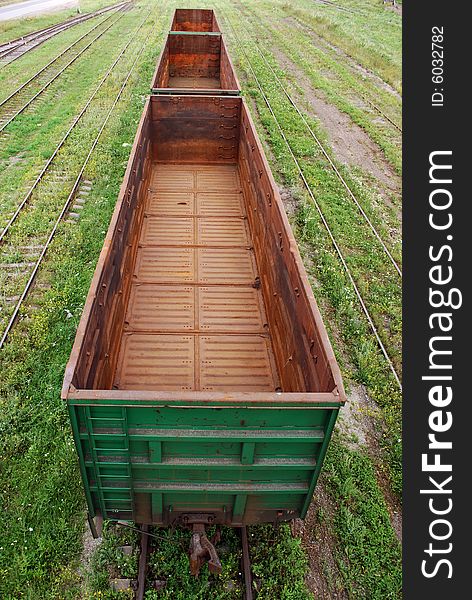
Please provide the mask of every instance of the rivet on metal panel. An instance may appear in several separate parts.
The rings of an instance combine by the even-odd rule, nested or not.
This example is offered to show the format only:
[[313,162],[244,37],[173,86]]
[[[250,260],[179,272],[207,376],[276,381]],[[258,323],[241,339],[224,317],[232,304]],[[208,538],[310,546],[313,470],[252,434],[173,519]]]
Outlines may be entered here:
[[313,354],[312,351],[315,344],[315,342],[314,340],[310,340],[310,353],[312,357],[316,364],[318,360],[318,355]]

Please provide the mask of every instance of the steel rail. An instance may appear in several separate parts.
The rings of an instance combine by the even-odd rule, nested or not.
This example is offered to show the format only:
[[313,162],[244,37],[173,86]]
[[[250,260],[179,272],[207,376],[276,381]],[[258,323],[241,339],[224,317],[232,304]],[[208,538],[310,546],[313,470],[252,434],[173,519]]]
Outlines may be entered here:
[[247,526],[242,526],[240,530],[241,537],[242,557],[242,564],[244,580],[245,600],[253,600],[252,579],[251,564],[250,560],[249,545],[247,530]]
[[[360,95],[365,102],[366,102],[375,110],[386,120],[395,128],[402,134],[402,127],[399,125],[371,100],[364,93],[360,92]],[[256,14],[253,9],[249,9],[252,15],[252,20],[256,19],[259,23],[259,20]],[[302,21],[304,20],[299,18],[295,19],[300,22],[304,26],[308,25]],[[319,49],[324,54],[325,54],[325,50]],[[401,103],[401,97],[400,100]]]
[[228,23],[232,31],[237,45],[240,49],[245,57],[250,70],[262,96],[286,145],[300,177],[315,207],[326,230],[333,246],[342,264],[363,311],[380,349],[385,358],[392,373],[398,385],[400,390],[402,390],[402,386],[400,378],[390,357],[382,341],[372,318],[365,303],[338,244],[329,226],[318,202],[311,188],[283,130],[261,85],[246,51],[240,41],[231,21],[227,15],[223,13],[225,19]]
[[[111,116],[113,111],[121,97],[138,61],[142,54],[147,44],[147,37],[143,43],[140,50],[136,55],[128,73],[124,80],[116,97],[106,116],[82,166],[67,199],[64,204],[61,211],[35,264],[21,295],[18,300],[11,317],[3,334],[0,340],[0,349],[2,349],[15,323],[22,305],[32,286],[43,261],[59,227],[59,226],[71,203],[80,184],[81,180],[93,153]],[[138,30],[141,28],[151,12],[150,10]]]
[[[397,123],[390,117],[378,106],[363,93],[361,91],[360,93],[361,98],[366,102],[375,110],[386,120],[395,128],[402,134],[402,127]],[[252,17],[254,21],[254,18],[258,21],[257,15],[253,12],[255,11],[251,9],[250,10]],[[303,20],[299,19],[295,19],[300,22],[300,23],[305,26],[307,25]],[[325,54],[325,50],[319,49],[324,54]],[[348,55],[350,58],[353,58]],[[401,97],[400,100],[401,103]]]
[[270,70],[289,101],[299,115],[307,129],[332,169],[353,201],[387,256],[400,277],[402,277],[402,272],[398,264],[388,249],[385,243],[358,200],[343,176],[338,169],[326,150],[321,141],[315,133],[296,103],[285,87],[283,83],[272,66],[267,59],[265,55],[261,50],[257,42],[255,45],[260,55]]
[[384,118],[389,122],[401,133],[402,133],[402,127],[400,126],[394,121],[373,102],[362,94],[361,93],[361,97],[370,105]]
[[0,108],[18,94],[28,85],[33,81],[55,62],[91,33],[107,21],[112,18],[113,14],[109,15],[104,19],[95,25],[88,31],[81,36],[58,54],[43,67],[29,78],[29,79],[12,92],[10,95],[0,102]]
[[144,25],[150,13],[149,12],[140,24],[133,35],[125,45],[116,59],[102,78],[92,94],[77,116],[45,164],[34,182],[17,208],[15,212],[5,226],[0,234],[0,246],[3,242],[5,237],[23,209],[26,206],[34,191],[41,181],[57,155],[77,124],[81,119],[97,94],[133,40],[135,36]]
[[331,1],[327,0],[314,0],[315,3],[321,4],[326,6],[331,7],[340,11],[347,12],[353,14],[359,14],[365,16],[367,15],[362,11],[361,11],[343,6]]
[[48,39],[74,26],[82,23],[92,18],[96,17],[124,6],[127,2],[121,2],[75,18],[57,24],[28,34],[20,38],[15,39],[0,45],[0,61],[23,46],[32,44],[31,48],[28,48],[23,52],[9,61],[4,63],[0,63],[0,69],[13,62]]
[[21,36],[0,44],[0,55],[5,52],[9,52],[12,48],[17,48],[21,45],[33,41],[38,37],[52,32],[61,27],[65,27],[69,25],[74,25],[87,17],[92,18],[113,8],[118,7],[121,3],[86,14],[74,17],[72,19],[66,20],[38,30],[32,31]]
[[16,118],[28,108],[36,98],[44,92],[61,74],[83,54],[100,38],[120,20],[124,15],[124,13],[120,11],[118,18],[116,19],[95,37],[74,57],[63,67],[36,93],[15,113],[6,121],[0,126],[0,133]]

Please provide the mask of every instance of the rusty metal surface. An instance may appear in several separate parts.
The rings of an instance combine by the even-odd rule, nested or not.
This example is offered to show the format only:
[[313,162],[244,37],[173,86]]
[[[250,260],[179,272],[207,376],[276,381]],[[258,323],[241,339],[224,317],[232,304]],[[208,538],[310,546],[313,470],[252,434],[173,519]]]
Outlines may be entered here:
[[223,39],[220,34],[212,33],[187,33],[171,32],[168,36],[157,63],[151,86],[153,93],[166,94],[190,93],[194,89],[203,94],[214,95],[225,94],[238,95],[240,91],[240,85]]
[[221,88],[220,78],[215,77],[213,78],[209,77],[189,76],[185,77],[181,76],[170,76],[168,82],[168,88],[182,88],[205,89],[216,89]]
[[267,329],[262,294],[255,284],[258,274],[236,165],[174,165],[154,163],[141,231],[114,386],[120,389],[173,391],[274,391],[278,385],[271,344]]
[[176,31],[210,32],[212,31],[219,32],[220,30],[214,11],[210,9],[176,9],[171,24],[171,30]]

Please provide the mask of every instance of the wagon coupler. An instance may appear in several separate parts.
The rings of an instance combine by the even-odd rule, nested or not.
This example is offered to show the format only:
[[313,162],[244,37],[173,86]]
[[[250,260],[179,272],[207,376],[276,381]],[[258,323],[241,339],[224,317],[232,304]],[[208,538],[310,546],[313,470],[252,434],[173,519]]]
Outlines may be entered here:
[[190,560],[190,569],[193,576],[197,577],[201,568],[205,562],[208,562],[209,571],[214,574],[221,574],[222,570],[222,566],[213,542],[219,541],[219,531],[211,542],[207,537],[205,529],[205,523],[200,522],[196,523],[192,523],[193,529],[189,550]]

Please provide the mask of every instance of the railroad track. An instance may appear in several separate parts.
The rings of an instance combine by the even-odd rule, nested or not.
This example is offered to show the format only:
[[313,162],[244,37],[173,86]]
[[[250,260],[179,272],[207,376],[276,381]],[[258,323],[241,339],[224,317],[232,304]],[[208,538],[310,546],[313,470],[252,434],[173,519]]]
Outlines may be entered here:
[[364,15],[366,14],[362,11],[361,11],[347,7],[344,6],[329,0],[314,0],[314,4],[315,3],[327,6],[335,9],[342,12],[347,12],[347,13]]
[[[148,525],[144,525],[139,528],[121,521],[115,521],[116,524],[140,533],[140,547],[138,567],[138,577],[136,582],[134,600],[144,600],[148,586],[148,565],[150,553],[150,540],[154,539],[161,540],[168,543],[168,539],[152,533]],[[244,600],[254,600],[253,583],[249,546],[249,538],[246,525],[238,528],[239,529],[241,544],[241,581],[243,585]]]
[[[354,91],[357,94],[376,112],[389,124],[393,127],[399,132],[402,133],[402,127],[393,119],[375,102],[368,97],[368,91],[364,88],[363,92],[356,88]],[[256,23],[260,28],[260,20],[257,16],[253,9],[247,9],[251,14],[251,21]],[[307,24],[303,22],[303,20],[299,18],[295,18],[302,26],[307,27]],[[329,55],[324,49],[319,48],[323,55]],[[266,33],[264,30],[264,36]]]
[[99,16],[108,12],[116,10],[130,3],[128,2],[121,2],[104,8],[63,22],[28,34],[0,45],[0,69],[11,63],[19,58],[24,54],[37,47],[49,39],[62,32],[88,20]]
[[401,379],[380,336],[379,332],[363,298],[358,286],[347,263],[344,255],[334,235],[306,177],[305,173],[279,121],[255,71],[252,62],[241,41],[236,31],[230,18],[224,12],[224,17],[229,26],[233,36],[235,43],[239,50],[240,55],[243,55],[248,66],[250,72],[269,111],[286,146],[291,158],[295,164],[299,177],[311,200],[330,239],[332,245],[340,261],[358,300],[359,304],[379,347],[400,390],[402,389]]
[[366,102],[375,110],[385,119],[396,129],[401,133],[402,133],[402,127],[399,125],[393,120],[380,108],[373,102],[369,99],[363,95],[362,96],[363,100]]
[[124,13],[121,7],[97,24],[53,58],[50,62],[39,70],[0,103],[0,133],[17,117],[23,112],[70,66],[123,17]]
[[[73,183],[71,175],[66,172],[58,158],[66,142],[118,63],[124,55],[148,19],[152,11],[148,11],[146,15],[125,45],[53,153],[44,166],[41,172],[23,200],[0,234],[0,243],[4,249],[0,262],[0,288],[5,289],[4,296],[0,298],[0,314],[8,311],[9,318],[2,332],[0,340],[0,349],[3,347],[16,322],[21,309],[34,283],[37,274],[42,265],[62,221],[70,215],[70,208],[82,186],[85,171],[107,124],[148,42],[147,37],[135,54],[132,64],[103,120],[84,160],[74,176]],[[60,209],[56,206],[56,217],[51,217],[52,227],[49,231],[32,235],[21,230],[26,227],[24,221],[35,219],[30,214],[21,219],[34,194],[47,175],[51,193],[61,197],[67,196]],[[47,209],[41,204],[35,207],[38,214]]]
[[365,221],[400,277],[402,277],[402,272],[400,267],[391,254],[382,238],[364,210],[353,191],[329,155],[325,147],[308,122],[295,101],[289,93],[281,80],[269,62],[257,43],[255,45],[260,55],[271,72],[290,103],[294,108],[301,119],[304,125],[316,143],[322,154],[356,206]]

